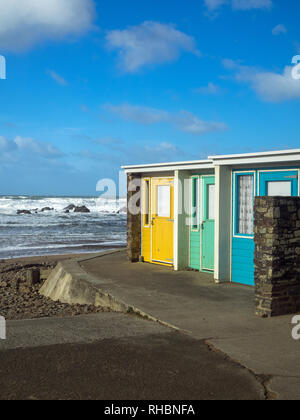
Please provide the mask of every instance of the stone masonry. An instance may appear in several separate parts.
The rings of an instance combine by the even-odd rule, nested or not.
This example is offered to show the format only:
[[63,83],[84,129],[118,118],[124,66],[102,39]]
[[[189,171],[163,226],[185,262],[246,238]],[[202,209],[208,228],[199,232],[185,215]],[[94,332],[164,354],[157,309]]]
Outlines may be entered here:
[[258,316],[265,317],[277,316],[296,313],[300,311],[300,197],[257,197],[255,201],[255,271],[256,293],[256,312]]
[[134,262],[138,262],[141,254],[141,200],[140,196],[141,192],[141,177],[138,175],[128,174],[127,179],[128,192],[127,197],[127,252],[129,261]]

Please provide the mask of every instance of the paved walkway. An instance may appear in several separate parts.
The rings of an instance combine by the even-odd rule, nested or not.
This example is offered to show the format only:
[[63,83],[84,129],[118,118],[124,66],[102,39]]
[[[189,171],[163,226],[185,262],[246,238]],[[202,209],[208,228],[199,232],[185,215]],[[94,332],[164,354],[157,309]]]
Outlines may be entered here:
[[120,300],[158,319],[183,330],[195,338],[205,340],[213,347],[220,350],[258,375],[271,376],[268,386],[270,390],[275,392],[283,399],[300,399],[300,341],[293,341],[291,334],[291,316],[268,319],[261,319],[254,316],[254,289],[246,287],[230,284],[215,285],[212,276],[195,272],[175,272],[168,268],[147,264],[130,264],[126,259],[125,251],[120,251],[115,253],[79,262],[80,266],[94,277],[93,285]]
[[215,400],[219,399],[232,400],[265,400],[265,390],[260,380],[237,364],[230,361],[220,353],[212,352],[204,341],[197,340],[154,322],[147,321],[132,315],[112,313],[101,313],[70,318],[50,318],[34,320],[12,321],[7,323],[8,341],[0,341],[0,400],[15,399],[52,399],[149,400]]

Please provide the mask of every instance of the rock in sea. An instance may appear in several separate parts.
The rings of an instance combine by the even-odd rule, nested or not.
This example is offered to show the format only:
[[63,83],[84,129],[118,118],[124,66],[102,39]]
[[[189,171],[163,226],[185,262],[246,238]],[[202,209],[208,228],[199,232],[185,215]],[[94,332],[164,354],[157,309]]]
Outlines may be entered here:
[[80,207],[75,207],[74,212],[75,213],[90,213],[90,211],[86,206],[82,206]]
[[76,206],[73,204],[70,205],[63,209],[65,211],[70,211],[75,210]]
[[30,212],[32,211],[26,210],[18,210],[17,213],[19,215],[24,215],[22,214],[27,215],[33,214]]

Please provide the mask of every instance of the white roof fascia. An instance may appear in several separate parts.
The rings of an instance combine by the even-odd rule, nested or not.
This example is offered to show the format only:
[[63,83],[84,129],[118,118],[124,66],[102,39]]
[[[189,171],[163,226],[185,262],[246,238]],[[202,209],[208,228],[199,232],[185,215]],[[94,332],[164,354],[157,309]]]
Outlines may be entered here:
[[279,163],[300,162],[300,149],[296,149],[294,150],[275,151],[269,152],[265,152],[242,154],[232,155],[216,156],[212,156],[208,158],[214,161],[214,166],[220,165],[224,165],[255,164]]
[[201,161],[177,162],[171,163],[151,164],[147,165],[143,165],[123,166],[122,169],[127,173],[141,173],[145,172],[149,173],[154,172],[170,172],[178,170],[186,170],[209,169],[214,169],[214,166],[212,160],[205,160]]

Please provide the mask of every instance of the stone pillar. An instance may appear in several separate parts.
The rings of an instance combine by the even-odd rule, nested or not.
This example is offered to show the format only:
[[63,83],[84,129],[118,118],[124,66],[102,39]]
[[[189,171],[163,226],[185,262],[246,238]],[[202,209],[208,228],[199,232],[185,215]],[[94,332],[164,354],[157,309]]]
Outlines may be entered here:
[[134,174],[128,174],[127,179],[127,252],[129,261],[134,262],[138,262],[141,254],[141,176]]
[[256,294],[256,315],[263,317],[269,317],[296,313],[300,311],[300,197],[256,197],[255,202],[255,270]]

